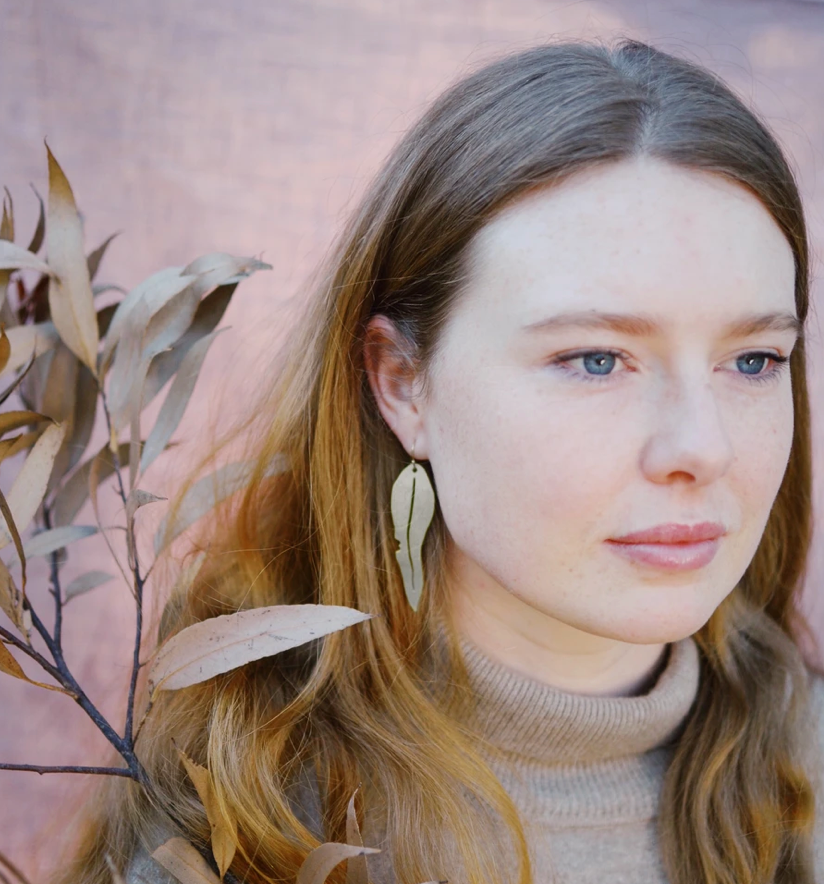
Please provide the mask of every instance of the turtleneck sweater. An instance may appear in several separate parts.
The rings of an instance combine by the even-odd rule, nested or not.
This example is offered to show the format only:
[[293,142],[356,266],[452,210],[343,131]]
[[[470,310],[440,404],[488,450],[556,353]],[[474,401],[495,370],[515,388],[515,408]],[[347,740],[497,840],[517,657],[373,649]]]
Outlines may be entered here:
[[[695,699],[699,680],[699,652],[692,637],[670,644],[663,668],[652,686],[640,695],[623,697],[592,696],[563,691],[515,671],[488,656],[464,639],[461,644],[474,701],[458,714],[492,749],[483,753],[520,813],[530,850],[534,884],[667,884],[657,830],[662,781],[679,735]],[[382,853],[368,858],[372,884],[395,884],[390,847],[365,825],[364,843],[382,848]],[[126,884],[168,884],[171,880],[144,851],[135,856]],[[824,679],[813,679],[813,709],[819,736],[819,754],[824,753]],[[816,881],[824,882],[824,826],[820,812],[816,823]],[[312,828],[320,829],[316,801],[308,796],[301,813]],[[820,781],[815,780],[817,791],[821,796]]]

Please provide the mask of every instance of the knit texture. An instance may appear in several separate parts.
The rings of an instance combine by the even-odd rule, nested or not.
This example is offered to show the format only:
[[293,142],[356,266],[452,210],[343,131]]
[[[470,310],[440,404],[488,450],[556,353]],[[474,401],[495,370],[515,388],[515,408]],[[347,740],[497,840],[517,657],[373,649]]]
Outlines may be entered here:
[[[466,707],[465,722],[488,742],[487,759],[521,814],[531,852],[535,884],[667,884],[656,830],[663,777],[671,759],[675,743],[697,694],[700,655],[692,637],[670,644],[665,665],[651,689],[639,696],[614,698],[581,695],[558,690],[512,670],[484,655],[476,646],[464,641],[462,646],[475,702]],[[137,854],[127,877],[127,884],[166,884],[172,882],[145,852]],[[365,843],[384,847],[383,853],[369,858],[370,877],[375,884],[393,884],[391,850],[371,839],[365,827]],[[813,678],[813,711],[817,724],[819,757],[824,755],[824,680]],[[824,824],[816,822],[816,880],[824,884]],[[817,794],[822,795],[820,778],[816,775]]]

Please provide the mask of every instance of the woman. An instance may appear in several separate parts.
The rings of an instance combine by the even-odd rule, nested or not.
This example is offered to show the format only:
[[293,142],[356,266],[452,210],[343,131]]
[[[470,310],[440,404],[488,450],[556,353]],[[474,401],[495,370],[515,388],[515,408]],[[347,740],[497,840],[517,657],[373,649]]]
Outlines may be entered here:
[[[810,431],[803,334],[809,299],[808,243],[803,212],[791,169],[765,126],[711,73],[641,43],[626,40],[613,48],[584,42],[540,46],[484,68],[447,91],[401,141],[351,220],[257,413],[261,429],[247,432],[259,476],[228,518],[217,517],[201,539],[210,554],[192,590],[166,605],[159,640],[197,620],[254,606],[312,602],[352,606],[377,616],[311,647],[252,664],[187,690],[167,693],[148,719],[138,747],[163,804],[197,844],[208,844],[208,822],[171,743],[211,768],[223,806],[237,819],[240,845],[231,870],[243,882],[294,881],[305,856],[323,840],[346,840],[346,806],[355,791],[366,844],[383,850],[368,860],[372,882],[655,882],[723,884],[824,881],[824,851],[815,852],[822,681],[809,678],[798,645],[803,622],[795,608],[810,537]],[[147,854],[172,832],[139,786],[110,782],[64,881],[109,881],[103,854],[108,851],[134,882],[170,880]],[[428,484],[437,502],[423,545],[423,587],[415,559],[415,533],[424,530]],[[415,478],[414,519],[390,499]],[[285,455],[286,470],[266,479],[267,465]]]

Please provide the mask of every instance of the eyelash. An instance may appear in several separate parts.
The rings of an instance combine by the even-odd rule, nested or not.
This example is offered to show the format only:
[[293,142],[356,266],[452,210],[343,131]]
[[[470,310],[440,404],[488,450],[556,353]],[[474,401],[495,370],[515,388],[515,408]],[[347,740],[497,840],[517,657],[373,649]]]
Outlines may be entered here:
[[[578,373],[567,367],[566,363],[592,355],[607,355],[616,357],[626,362],[629,356],[622,351],[602,348],[581,350],[576,352],[555,357],[550,364],[557,365],[564,371],[575,374],[577,379],[597,383],[605,381],[612,377],[612,373],[604,375],[595,375],[584,372]],[[765,384],[775,381],[788,367],[789,357],[763,351],[747,351],[740,356],[765,356],[775,364],[769,371],[756,375],[748,375],[739,372],[740,376],[753,383]]]

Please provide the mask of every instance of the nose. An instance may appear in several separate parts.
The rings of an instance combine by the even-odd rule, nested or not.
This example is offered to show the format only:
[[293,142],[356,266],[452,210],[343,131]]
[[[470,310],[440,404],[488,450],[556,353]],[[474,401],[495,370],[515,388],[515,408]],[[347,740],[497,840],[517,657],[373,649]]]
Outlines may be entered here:
[[702,379],[701,381],[678,381],[669,386],[655,402],[652,432],[642,452],[641,467],[647,478],[656,483],[665,484],[680,481],[702,485],[711,484],[727,471],[734,457],[733,447],[711,384]]

